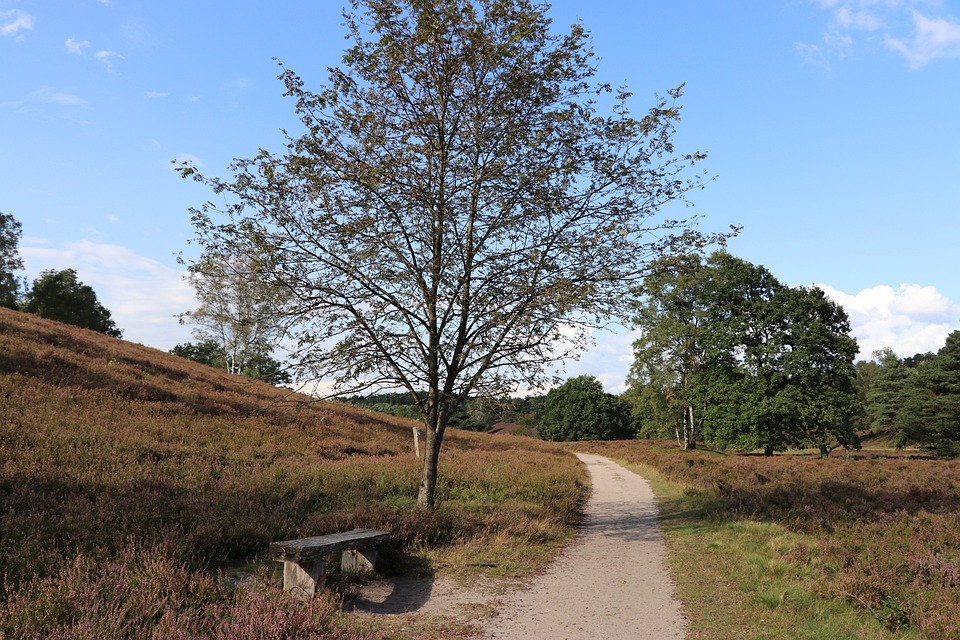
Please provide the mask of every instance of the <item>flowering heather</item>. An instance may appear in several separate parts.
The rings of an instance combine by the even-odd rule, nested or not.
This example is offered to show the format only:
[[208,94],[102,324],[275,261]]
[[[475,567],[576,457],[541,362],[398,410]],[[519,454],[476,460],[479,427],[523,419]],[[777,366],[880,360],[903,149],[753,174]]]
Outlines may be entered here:
[[[498,439],[462,432],[448,434],[439,488],[440,508],[427,513],[415,510],[420,464],[412,454],[411,422],[334,403],[320,402],[148,348],[0,308],[0,638],[356,638],[377,636],[354,628],[327,596],[305,605],[280,594],[279,565],[263,558],[270,542],[360,527],[391,530],[397,542],[383,554],[382,572],[403,570],[403,553],[448,570],[494,565],[503,573],[530,571],[529,562],[512,551],[520,541],[535,541],[544,551],[536,563],[570,536],[584,488],[584,472],[572,456],[527,438]],[[236,563],[260,567],[259,577],[241,587],[218,576]]]

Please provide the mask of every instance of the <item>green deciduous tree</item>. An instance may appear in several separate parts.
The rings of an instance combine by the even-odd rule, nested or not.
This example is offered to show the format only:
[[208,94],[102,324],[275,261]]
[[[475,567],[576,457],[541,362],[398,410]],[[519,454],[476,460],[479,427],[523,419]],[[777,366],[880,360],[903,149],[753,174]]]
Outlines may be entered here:
[[23,264],[17,249],[21,233],[21,224],[11,215],[0,212],[0,307],[16,309],[18,305],[18,297],[20,290],[20,280],[14,275],[15,271],[23,268]]
[[463,397],[506,394],[522,383],[536,388],[553,379],[547,365],[582,349],[588,329],[626,315],[628,294],[655,257],[715,240],[693,231],[688,221],[657,217],[658,209],[701,184],[686,172],[703,154],[677,154],[672,141],[680,89],[673,90],[639,118],[629,114],[627,91],[614,91],[594,79],[596,65],[584,27],[575,24],[566,34],[552,30],[546,4],[522,0],[359,0],[345,16],[351,42],[341,66],[330,70],[329,85],[313,93],[292,70],[281,74],[306,132],[290,139],[283,156],[263,151],[254,159],[237,161],[232,181],[202,176],[193,166],[180,169],[234,200],[224,211],[210,205],[193,212],[202,245],[262,259],[274,283],[290,292],[283,312],[295,321],[301,374],[334,379],[343,394],[378,387],[404,388],[412,395],[426,425],[425,454],[418,503],[433,506],[439,456],[445,430]]
[[41,317],[92,330],[117,338],[122,337],[122,333],[113,320],[110,312],[98,300],[95,292],[91,287],[80,282],[74,269],[67,269],[62,271],[46,270],[33,282],[31,289],[27,292],[22,305],[23,310]]
[[[241,363],[240,374],[275,385],[292,383],[292,378],[282,363],[266,354],[255,354],[252,358]],[[210,366],[222,369],[227,369],[224,353],[220,344],[213,340],[205,340],[195,343],[185,343],[176,345],[169,353]]]
[[537,416],[537,431],[542,439],[554,441],[608,440],[617,440],[633,438],[635,434],[630,417],[631,409],[629,403],[621,398],[605,392],[600,382],[591,376],[580,376],[569,380],[559,387],[550,390]]
[[837,446],[857,446],[854,423],[862,411],[853,359],[857,352],[845,312],[818,289],[784,287],[768,270],[718,251],[703,265],[697,257],[674,262],[645,280],[636,320],[642,334],[635,344],[636,359],[631,380],[634,387],[650,386],[662,389],[659,398],[650,394],[653,389],[637,389],[630,395],[646,402],[646,411],[655,415],[659,409],[654,399],[672,408],[672,418],[678,426],[678,437],[689,449],[696,441],[701,423],[704,437],[717,445],[745,449],[761,448],[768,454],[790,447],[817,447],[824,456]]
[[707,411],[705,429],[708,438],[720,444],[746,449],[761,448],[767,455],[791,447],[817,447],[824,456],[837,446],[858,446],[854,423],[861,410],[853,361],[858,350],[845,311],[816,288],[789,288],[781,284],[768,270],[721,252],[711,257],[709,282],[705,288],[707,361],[711,374],[703,379]]
[[702,288],[706,274],[698,254],[660,261],[655,265],[651,274],[646,277],[640,290],[642,297],[637,306],[634,322],[642,334],[633,344],[635,360],[631,370],[629,384],[638,390],[630,396],[646,405],[647,419],[662,419],[665,412],[674,424],[676,437],[685,449],[694,449],[699,438],[703,419],[695,397],[695,386],[704,364]]

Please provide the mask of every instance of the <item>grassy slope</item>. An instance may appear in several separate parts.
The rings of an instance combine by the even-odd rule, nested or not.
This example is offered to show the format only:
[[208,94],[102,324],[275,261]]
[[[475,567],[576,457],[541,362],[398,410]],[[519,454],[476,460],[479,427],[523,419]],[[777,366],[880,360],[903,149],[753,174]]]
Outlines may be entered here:
[[[262,577],[264,590],[240,590],[210,576],[236,562],[260,563],[270,541],[360,527],[385,528],[397,536],[397,549],[385,555],[385,570],[477,571],[514,575],[535,571],[570,536],[585,486],[585,473],[572,456],[534,440],[449,432],[441,462],[440,508],[427,514],[414,509],[420,463],[412,456],[411,422],[332,403],[308,402],[306,398],[137,345],[0,308],[0,637],[248,637],[283,637],[284,632],[362,634],[337,617],[325,601],[297,608],[273,594],[279,582],[275,569]],[[224,620],[237,622],[228,635]]]

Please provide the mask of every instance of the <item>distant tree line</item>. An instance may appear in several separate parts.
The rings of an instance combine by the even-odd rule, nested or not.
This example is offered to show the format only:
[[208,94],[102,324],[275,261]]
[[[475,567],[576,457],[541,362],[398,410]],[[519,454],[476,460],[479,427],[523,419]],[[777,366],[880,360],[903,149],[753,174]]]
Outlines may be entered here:
[[14,272],[24,267],[18,251],[18,246],[21,235],[21,225],[12,215],[0,213],[0,307],[24,311],[45,318],[91,330],[118,338],[122,337],[122,332],[113,321],[110,311],[99,302],[93,289],[79,280],[75,269],[55,270],[43,270],[29,288]]
[[946,339],[945,344],[936,354],[925,353],[901,359],[888,347],[874,353],[875,362],[858,363],[862,381],[861,386],[866,407],[867,427],[875,434],[889,434],[898,448],[915,446],[944,457],[960,456],[960,331],[953,331]]
[[245,376],[275,385],[292,383],[292,377],[283,364],[264,352],[254,353],[242,361],[233,361],[233,368],[227,366],[228,361],[222,346],[214,340],[207,339],[194,343],[187,343],[177,344],[169,353],[209,366],[230,371],[236,374]]
[[[506,398],[498,399],[486,397],[476,398],[462,398],[460,402],[460,410],[451,417],[450,427],[474,431],[485,431],[498,422],[517,423],[533,431],[537,409],[542,405],[544,399],[541,395],[521,398]],[[349,396],[342,398],[344,402],[375,411],[408,419],[419,420],[420,415],[411,395],[406,392],[386,392],[374,394]]]

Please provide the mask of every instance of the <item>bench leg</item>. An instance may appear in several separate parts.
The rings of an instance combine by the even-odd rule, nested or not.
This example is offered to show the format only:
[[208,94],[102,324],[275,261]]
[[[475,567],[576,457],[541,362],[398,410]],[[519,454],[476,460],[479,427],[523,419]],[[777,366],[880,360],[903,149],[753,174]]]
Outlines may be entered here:
[[289,591],[304,597],[313,597],[318,590],[323,590],[325,586],[325,575],[326,563],[323,558],[309,563],[301,564],[290,561],[284,561],[284,591]]
[[373,571],[377,556],[377,549],[374,547],[358,550],[345,550],[342,554],[341,567],[344,572],[368,572]]

